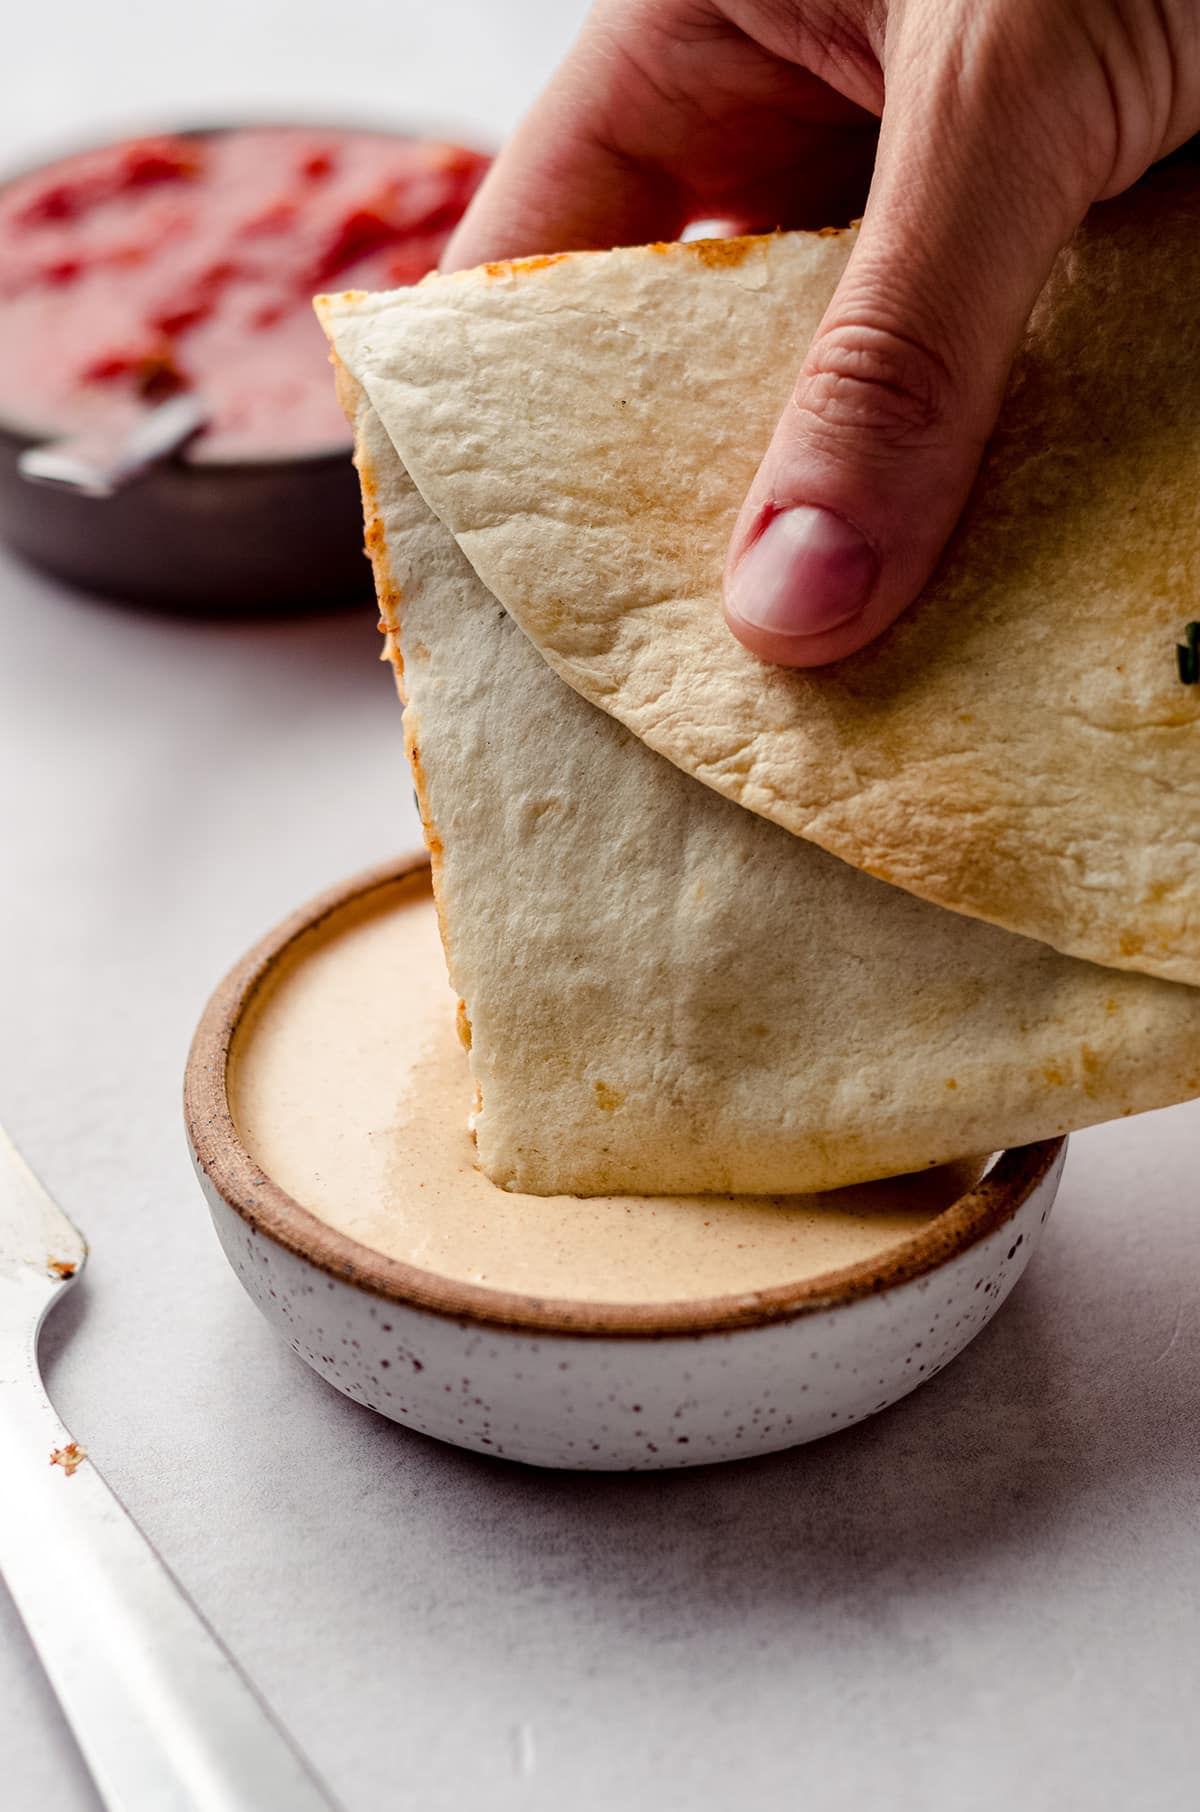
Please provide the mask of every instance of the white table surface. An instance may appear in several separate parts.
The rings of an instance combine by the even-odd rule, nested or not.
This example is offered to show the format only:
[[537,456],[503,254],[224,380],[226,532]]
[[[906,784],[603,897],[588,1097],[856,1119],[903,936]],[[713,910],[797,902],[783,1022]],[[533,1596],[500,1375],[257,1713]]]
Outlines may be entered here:
[[[179,1117],[180,1074],[191,1030],[212,983],[260,932],[325,884],[413,843],[416,834],[394,702],[369,611],[290,624],[226,627],[148,617],[66,592],[0,554],[0,1116],[95,1247],[86,1277],[45,1340],[50,1385],[62,1414],[342,1798],[347,1809],[728,1808],[775,1796],[825,1809],[1171,1809],[1197,1803],[1200,1631],[1200,1105],[1078,1136],[1045,1245],[1009,1307],[955,1365],[894,1411],[819,1446],[736,1467],[629,1479],[538,1474],[439,1447],[349,1404],[307,1370],[262,1323],[222,1259],[188,1165]],[[5,25],[5,160],[107,125],[259,108],[408,117],[493,139],[508,128],[566,43],[582,10],[577,0],[401,0],[332,11],[309,1],[31,6]],[[92,1812],[96,1800],[10,1604],[0,1589],[0,1801],[7,1812]]]

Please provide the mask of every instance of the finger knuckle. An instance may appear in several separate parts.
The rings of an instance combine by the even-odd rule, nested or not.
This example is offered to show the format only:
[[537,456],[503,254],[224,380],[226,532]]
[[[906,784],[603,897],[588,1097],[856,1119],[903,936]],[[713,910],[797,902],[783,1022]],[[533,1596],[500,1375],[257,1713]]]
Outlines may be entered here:
[[848,433],[878,446],[881,454],[940,446],[950,437],[954,386],[945,362],[921,342],[883,326],[860,324],[842,324],[821,334],[810,350],[793,395],[795,404],[805,418],[808,431],[818,438],[843,439]]

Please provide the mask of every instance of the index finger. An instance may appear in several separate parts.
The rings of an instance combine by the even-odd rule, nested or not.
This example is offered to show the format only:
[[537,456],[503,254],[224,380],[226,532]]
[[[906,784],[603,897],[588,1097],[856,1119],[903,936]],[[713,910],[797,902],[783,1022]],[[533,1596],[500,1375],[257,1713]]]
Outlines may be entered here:
[[440,268],[450,271],[500,259],[677,237],[687,223],[687,210],[677,184],[661,172],[619,151],[606,130],[612,79],[603,43],[586,27],[583,35],[490,170],[444,251]]

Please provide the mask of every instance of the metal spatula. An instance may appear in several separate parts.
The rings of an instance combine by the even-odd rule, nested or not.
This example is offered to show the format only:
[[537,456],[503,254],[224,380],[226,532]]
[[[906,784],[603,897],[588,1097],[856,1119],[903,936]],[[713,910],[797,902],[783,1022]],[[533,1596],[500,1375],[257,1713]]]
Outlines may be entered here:
[[154,467],[172,457],[208,423],[209,407],[193,393],[182,393],[147,409],[133,428],[122,427],[115,435],[96,432],[29,447],[18,457],[18,469],[27,480],[99,499],[110,497]]
[[101,1477],[86,1452],[58,1420],[42,1385],[36,1356],[40,1326],[83,1267],[87,1246],[78,1231],[53,1203],[0,1129],[0,1571],[27,1626],[108,1809],[124,1812],[332,1812],[334,1802]]

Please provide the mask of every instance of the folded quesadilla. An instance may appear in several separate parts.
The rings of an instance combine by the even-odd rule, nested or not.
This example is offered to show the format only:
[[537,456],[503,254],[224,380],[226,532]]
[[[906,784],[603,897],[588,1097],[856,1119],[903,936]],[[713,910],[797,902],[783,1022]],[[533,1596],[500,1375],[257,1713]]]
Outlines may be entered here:
[[432,853],[446,956],[470,1041],[480,1165],[503,1186],[539,1193],[792,1192],[838,1186],[1021,1142],[1200,1094],[1200,967],[1200,855],[1187,808],[1200,770],[1199,690],[1180,684],[1173,646],[1192,610],[1183,551],[1200,547],[1200,364],[1181,355],[1191,279],[1200,280],[1200,187],[1166,170],[1095,214],[1061,259],[1034,317],[984,471],[944,565],[911,613],[871,650],[816,675],[765,668],[730,639],[719,612],[720,571],[731,524],[810,335],[852,249],[852,235],[800,235],[531,260],[320,303],[352,419],[383,618],[407,700],[406,733]]

